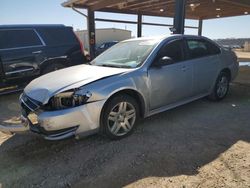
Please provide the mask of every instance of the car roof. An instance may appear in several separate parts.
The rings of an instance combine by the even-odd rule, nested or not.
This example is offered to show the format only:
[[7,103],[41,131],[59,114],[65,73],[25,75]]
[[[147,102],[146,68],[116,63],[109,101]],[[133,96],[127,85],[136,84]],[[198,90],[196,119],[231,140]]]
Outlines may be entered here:
[[26,28],[51,28],[58,27],[56,28],[61,27],[66,27],[65,25],[61,24],[17,24],[13,25],[0,25],[0,29],[12,29],[16,28],[14,29],[19,28],[19,29]]
[[158,40],[156,39],[162,40],[166,39],[170,38],[168,39],[174,38],[172,39],[176,38],[178,39],[179,38],[183,38],[183,37],[187,38],[204,39],[209,39],[203,36],[193,35],[186,35],[178,34],[174,34],[172,35],[162,35],[150,37],[146,37],[134,38],[126,40],[124,41],[133,41],[148,40]]
[[164,35],[160,35],[160,36],[146,37],[133,38],[122,41],[122,42],[133,41],[149,40],[160,40],[166,38],[168,38]]
[[171,35],[163,35],[150,37],[146,37],[134,38],[122,41],[123,42],[132,41],[149,40],[158,40],[159,42],[164,40],[167,39],[171,40],[172,39],[179,39],[183,38],[192,39],[203,39],[217,45],[218,47],[217,43],[212,40],[208,38],[203,36],[193,35],[188,35],[178,34],[175,34]]

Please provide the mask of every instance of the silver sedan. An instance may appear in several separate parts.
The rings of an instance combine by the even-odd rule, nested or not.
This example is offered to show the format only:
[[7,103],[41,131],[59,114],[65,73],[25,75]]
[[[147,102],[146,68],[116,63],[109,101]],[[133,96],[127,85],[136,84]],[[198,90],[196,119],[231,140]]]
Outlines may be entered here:
[[34,80],[26,87],[20,98],[22,109],[22,118],[25,126],[31,131],[43,135],[46,139],[57,140],[74,136],[87,135],[99,132],[107,136],[112,139],[120,139],[130,134],[136,126],[138,119],[147,117],[152,115],[187,103],[203,97],[207,97],[218,102],[227,95],[229,88],[229,84],[236,76],[238,72],[238,63],[235,54],[229,50],[220,47],[212,41],[204,37],[181,35],[174,35],[169,37],[131,39],[119,43],[108,50],[96,58],[88,65],[75,66],[50,73]]

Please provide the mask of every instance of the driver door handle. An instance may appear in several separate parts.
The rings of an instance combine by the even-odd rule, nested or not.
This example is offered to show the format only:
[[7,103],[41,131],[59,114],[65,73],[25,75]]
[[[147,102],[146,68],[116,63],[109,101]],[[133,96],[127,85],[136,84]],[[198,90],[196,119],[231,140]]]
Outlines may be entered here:
[[33,54],[38,54],[42,53],[41,49],[40,51],[35,51],[31,53]]

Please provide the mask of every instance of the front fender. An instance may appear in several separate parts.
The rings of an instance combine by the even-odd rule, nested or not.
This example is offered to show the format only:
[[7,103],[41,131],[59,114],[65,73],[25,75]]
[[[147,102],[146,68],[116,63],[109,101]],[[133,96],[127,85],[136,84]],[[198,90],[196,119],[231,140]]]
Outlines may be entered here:
[[134,91],[138,93],[142,99],[144,104],[145,111],[145,113],[148,108],[149,90],[147,83],[147,74],[140,71],[135,71],[133,72],[125,73],[100,80],[87,85],[83,86],[83,89],[91,92],[92,96],[89,100],[89,102],[94,101],[103,100],[107,100],[115,94],[125,90],[130,90]]

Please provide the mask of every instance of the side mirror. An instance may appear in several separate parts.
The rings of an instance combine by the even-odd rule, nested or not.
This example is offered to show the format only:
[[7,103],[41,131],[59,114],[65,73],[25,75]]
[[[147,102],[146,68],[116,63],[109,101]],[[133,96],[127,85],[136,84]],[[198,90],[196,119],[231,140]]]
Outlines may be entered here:
[[173,64],[174,62],[172,58],[165,56],[161,58],[155,63],[156,68],[157,67],[161,67],[167,65]]

